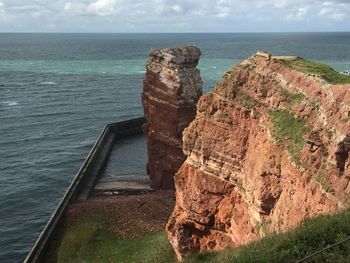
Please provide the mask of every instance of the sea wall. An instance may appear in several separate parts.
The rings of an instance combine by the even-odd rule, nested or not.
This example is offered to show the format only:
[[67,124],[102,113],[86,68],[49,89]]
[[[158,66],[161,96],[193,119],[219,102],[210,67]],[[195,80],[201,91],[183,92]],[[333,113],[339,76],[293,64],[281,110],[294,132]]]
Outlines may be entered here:
[[78,200],[84,200],[88,198],[90,191],[94,185],[108,158],[110,150],[113,146],[114,141],[125,137],[138,134],[142,134],[142,127],[145,122],[145,118],[143,117],[116,123],[107,124],[100,134],[92,148],[69,187],[63,196],[59,204],[53,213],[24,261],[26,263],[30,263],[47,262],[45,258],[47,251],[57,237],[58,231],[63,221],[68,205]]

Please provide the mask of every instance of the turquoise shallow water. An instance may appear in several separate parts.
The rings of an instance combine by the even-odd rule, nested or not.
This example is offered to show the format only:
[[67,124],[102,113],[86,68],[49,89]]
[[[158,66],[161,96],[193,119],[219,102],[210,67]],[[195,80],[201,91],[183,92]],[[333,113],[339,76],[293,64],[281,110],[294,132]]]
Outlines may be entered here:
[[[299,34],[294,34],[0,34],[0,212],[0,262],[18,262],[22,261],[68,186],[101,130],[106,123],[128,119],[142,115],[140,99],[145,62],[151,48],[167,47],[186,44],[197,44],[203,52],[199,67],[204,81],[204,91],[211,89],[219,78],[234,64],[259,50],[266,50],[281,55],[294,54],[330,64],[338,70],[350,69],[350,33],[329,33]],[[134,165],[126,161],[121,170],[127,174]],[[133,150],[128,151],[128,147],[124,147],[126,159],[134,157]]]
[[[49,61],[41,60],[2,60],[0,64],[0,71],[6,72],[7,71],[22,71],[36,73],[47,73],[63,75],[71,74],[80,75],[106,75],[104,76],[113,75],[136,75],[143,74],[145,70],[144,65],[147,57],[139,59],[131,59],[101,60],[85,60],[81,61],[73,60],[66,61],[66,60],[61,61],[47,60]],[[222,74],[226,70],[230,68],[232,64],[239,62],[237,59],[209,59],[203,58],[200,62],[199,67],[204,75],[209,79],[214,80],[218,78],[217,74]]]
[[[38,60],[2,60],[0,64],[0,71],[6,72],[11,71],[15,71],[30,72],[39,74],[42,73],[62,75],[68,75],[72,74],[77,75],[102,75],[106,76],[123,75],[137,75],[144,74],[145,70],[144,65],[147,57],[140,59],[136,59],[102,60],[85,60],[81,61],[73,60],[66,61]],[[218,79],[226,70],[230,69],[232,65],[240,62],[240,59],[224,59],[226,58],[216,59],[203,58],[200,61],[199,66],[202,75],[209,83]],[[318,60],[319,62],[331,65],[338,71],[344,71],[350,68],[350,62],[345,61],[327,60]],[[40,84],[56,84],[51,82],[44,82]]]

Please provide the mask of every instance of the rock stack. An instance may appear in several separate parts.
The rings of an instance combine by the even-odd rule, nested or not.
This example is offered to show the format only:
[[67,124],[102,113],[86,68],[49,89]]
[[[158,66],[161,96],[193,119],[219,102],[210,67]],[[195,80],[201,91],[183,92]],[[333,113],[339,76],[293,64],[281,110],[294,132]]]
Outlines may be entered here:
[[197,47],[193,46],[182,47],[153,50],[150,53],[150,58],[146,65],[146,71],[142,96],[142,101],[147,122],[144,128],[147,139],[148,157],[147,172],[151,181],[151,187],[155,189],[174,189],[174,184],[173,177],[183,163],[185,159],[182,149],[182,132],[190,123],[194,119],[196,111],[196,104],[202,93],[202,82],[199,71],[196,67],[198,63],[201,53]]

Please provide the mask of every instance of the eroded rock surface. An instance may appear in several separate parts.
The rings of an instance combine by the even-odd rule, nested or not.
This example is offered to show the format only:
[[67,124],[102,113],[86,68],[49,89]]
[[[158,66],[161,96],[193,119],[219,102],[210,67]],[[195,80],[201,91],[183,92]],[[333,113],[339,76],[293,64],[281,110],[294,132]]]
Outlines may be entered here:
[[270,232],[282,232],[298,226],[304,219],[326,213],[332,213],[348,206],[350,201],[350,154],[350,84],[330,84],[323,75],[306,73],[303,60],[296,57],[274,57],[262,53],[249,58],[226,73],[213,91],[201,97],[198,103],[196,118],[184,132],[183,145],[187,158],[175,177],[176,193],[176,206],[167,225],[169,239],[180,260],[188,253],[195,252],[212,251],[238,246],[259,238]]
[[199,71],[196,67],[200,57],[201,52],[197,47],[191,46],[154,50],[150,52],[150,58],[146,65],[146,71],[142,96],[142,101],[147,122],[145,126],[145,132],[147,137],[148,157],[147,171],[150,177],[152,187],[156,189],[170,189],[174,188],[174,183],[173,178],[176,172],[185,160],[185,156],[182,150],[182,132],[189,124],[194,119],[196,111],[196,104],[202,93],[202,82]]

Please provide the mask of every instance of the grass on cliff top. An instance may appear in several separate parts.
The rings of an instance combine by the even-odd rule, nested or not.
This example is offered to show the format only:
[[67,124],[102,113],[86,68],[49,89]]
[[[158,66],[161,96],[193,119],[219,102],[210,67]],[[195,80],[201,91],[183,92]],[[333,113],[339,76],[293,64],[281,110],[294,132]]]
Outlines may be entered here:
[[[103,262],[128,263],[176,263],[175,255],[164,232],[148,233],[140,234],[139,238],[129,239],[121,239],[108,230],[108,219],[100,216],[93,215],[83,217],[70,227],[60,234],[54,248],[45,262],[72,262],[76,263]],[[196,255],[187,258],[184,263],[197,263],[201,262],[212,263],[275,263],[293,262],[328,246],[344,239],[350,234],[350,210],[331,216],[321,216],[305,221],[299,228],[283,234],[274,234],[260,240],[238,248],[225,250],[217,253]],[[350,256],[350,241],[331,249],[314,258],[313,262],[349,262]]]
[[315,62],[308,60],[306,60],[299,58],[295,59],[286,59],[280,60],[283,64],[290,68],[300,71],[304,73],[319,75],[322,78],[328,82],[332,84],[343,84],[350,83],[350,77],[340,73],[336,71],[331,67],[328,65],[323,64]]
[[285,109],[281,110],[269,111],[270,117],[273,124],[274,129],[272,135],[274,139],[285,146],[289,152],[293,160],[298,163],[299,155],[300,152],[304,146],[305,141],[304,137],[311,129],[307,124],[307,120],[302,118],[297,118],[293,116],[294,115]]

